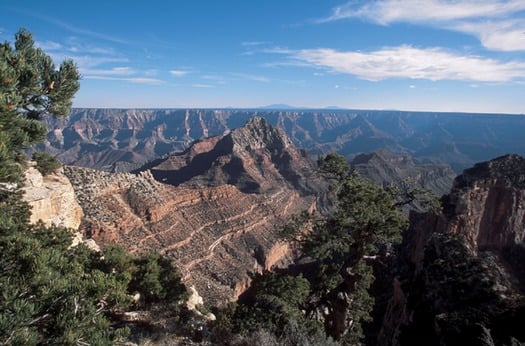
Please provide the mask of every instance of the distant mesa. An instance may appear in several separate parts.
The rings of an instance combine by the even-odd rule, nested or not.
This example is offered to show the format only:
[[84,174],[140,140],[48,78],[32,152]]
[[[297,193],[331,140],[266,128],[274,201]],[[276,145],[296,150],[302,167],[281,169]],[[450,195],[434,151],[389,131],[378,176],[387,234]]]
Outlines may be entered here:
[[324,155],[331,152],[338,152],[351,160],[358,155],[385,148],[395,153],[411,155],[415,163],[436,164],[449,164],[457,174],[476,163],[510,153],[525,155],[525,143],[522,139],[525,126],[525,117],[509,115],[359,110],[306,110],[287,105],[272,105],[277,108],[240,109],[73,109],[69,118],[65,119],[46,118],[49,133],[42,149],[54,155],[65,164],[115,171],[133,171],[148,162],[188,149],[192,143],[216,136],[220,136],[242,126],[254,116],[261,116],[271,125],[283,130],[297,148],[305,149],[311,156]]
[[302,109],[299,107],[297,107],[286,104],[273,104],[265,106],[257,107],[257,109],[277,110],[285,110],[298,109]]

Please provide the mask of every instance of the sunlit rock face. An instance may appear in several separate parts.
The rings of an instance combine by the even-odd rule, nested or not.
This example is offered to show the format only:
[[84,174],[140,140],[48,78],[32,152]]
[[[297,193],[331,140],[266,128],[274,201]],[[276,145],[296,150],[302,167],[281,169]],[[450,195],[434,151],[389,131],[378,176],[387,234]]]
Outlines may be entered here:
[[242,127],[234,130],[223,136],[202,140],[183,153],[172,155],[151,168],[152,174],[157,180],[166,182],[174,185],[191,186],[214,186],[224,184],[231,184],[237,186],[241,191],[249,193],[265,193],[275,189],[289,188],[294,189],[304,194],[311,194],[318,190],[322,183],[315,171],[315,167],[304,151],[297,149],[283,130],[272,126],[263,117],[254,117]]
[[29,203],[31,210],[30,222],[35,223],[40,220],[49,226],[53,224],[57,226],[69,228],[75,230],[79,228],[83,211],[76,199],[73,187],[70,182],[61,169],[54,173],[49,174],[43,177],[41,173],[31,165],[25,170],[24,195],[24,200]]
[[[182,156],[174,155],[156,163],[153,168],[136,174],[126,173],[113,173],[77,167],[66,167],[66,173],[73,183],[80,203],[86,212],[80,228],[86,237],[94,239],[102,246],[115,243],[121,244],[132,252],[139,253],[155,250],[173,259],[182,272],[185,282],[197,290],[206,303],[218,304],[233,300],[246,289],[254,273],[290,263],[292,256],[291,249],[279,239],[276,230],[294,215],[306,210],[313,211],[316,207],[316,197],[310,182],[305,182],[307,175],[314,182],[315,167],[302,152],[295,148],[282,131],[271,128],[268,124],[255,120],[242,129],[220,137],[207,139],[195,144]],[[237,172],[227,164],[235,160]],[[245,189],[256,184],[258,189]],[[223,148],[225,141],[231,145]]]

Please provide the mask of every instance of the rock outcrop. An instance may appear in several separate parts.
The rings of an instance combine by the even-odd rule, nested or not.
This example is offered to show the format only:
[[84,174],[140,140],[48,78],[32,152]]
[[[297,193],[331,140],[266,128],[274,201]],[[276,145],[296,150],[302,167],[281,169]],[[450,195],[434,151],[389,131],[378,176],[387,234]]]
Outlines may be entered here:
[[57,226],[68,228],[75,230],[79,228],[83,212],[75,197],[75,193],[72,185],[61,169],[54,173],[49,174],[43,177],[41,173],[30,163],[25,172],[24,199],[31,206],[31,213],[30,222],[35,223],[40,220],[49,226],[53,224]]
[[305,194],[311,194],[318,190],[322,184],[316,174],[314,166],[304,151],[296,148],[283,130],[272,126],[263,117],[254,117],[247,122],[245,126],[234,130],[224,136],[201,140],[183,153],[171,155],[150,169],[156,179],[173,185],[194,186],[214,186],[226,184],[236,185],[241,191],[251,193],[264,193],[273,189],[285,187],[293,189]]
[[[207,304],[219,304],[234,299],[246,289],[254,273],[290,262],[292,254],[287,244],[281,242],[276,233],[277,228],[289,220],[291,216],[316,207],[316,195],[300,193],[282,172],[294,177],[302,174],[279,169],[278,167],[304,168],[310,174],[315,171],[314,166],[295,149],[287,137],[256,120],[248,124],[248,129],[235,130],[229,135],[200,142],[187,151],[194,154],[189,163],[204,162],[200,169],[195,167],[192,184],[168,184],[154,179],[154,175],[148,169],[137,174],[125,173],[112,173],[76,167],[66,167],[65,172],[73,183],[79,202],[86,211],[80,228],[86,237],[93,239],[102,246],[114,243],[120,244],[132,252],[139,253],[155,250],[173,259],[182,272],[185,283],[189,286],[194,286]],[[209,176],[219,176],[221,162],[231,161],[234,156],[239,164],[230,170],[231,174],[246,175],[242,180],[218,179],[212,184],[207,180]],[[176,179],[180,173],[177,169],[180,157],[174,156],[157,166],[170,168],[165,170],[167,180]],[[260,188],[256,190],[242,191],[247,182],[257,183]],[[235,137],[235,144],[219,150],[226,139],[231,143]],[[202,155],[218,159],[210,161],[198,159]],[[266,163],[256,162],[260,157]],[[284,163],[278,162],[278,158],[284,158]],[[305,184],[300,177],[298,184]],[[215,154],[216,149],[221,155]]]
[[449,217],[448,226],[448,231],[462,235],[468,242],[470,248],[474,251],[490,250],[500,252],[507,247],[523,243],[525,235],[525,158],[515,155],[507,155],[494,160],[477,164],[473,167],[464,171],[456,180],[450,195],[446,200],[445,208]]
[[412,213],[411,218],[411,228],[406,234],[399,262],[396,266],[398,271],[389,305],[383,318],[383,324],[378,343],[384,345],[425,344],[432,345],[466,344],[475,345],[507,345],[525,342],[525,333],[521,321],[525,320],[525,271],[523,267],[525,256],[525,246],[524,241],[525,225],[523,199],[525,195],[525,158],[515,155],[509,155],[475,165],[456,178],[452,192],[443,198],[444,209],[443,214],[428,214]]

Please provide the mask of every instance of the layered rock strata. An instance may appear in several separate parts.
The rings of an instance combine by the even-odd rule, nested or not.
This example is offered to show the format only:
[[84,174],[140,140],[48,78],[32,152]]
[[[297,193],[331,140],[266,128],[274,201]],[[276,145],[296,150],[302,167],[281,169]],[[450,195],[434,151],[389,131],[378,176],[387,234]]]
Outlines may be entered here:
[[449,165],[443,164],[431,164],[415,163],[412,157],[408,155],[395,154],[387,150],[380,150],[367,154],[362,154],[358,155],[352,160],[351,165],[359,174],[383,186],[393,185],[402,185],[409,189],[418,188],[423,188],[430,189],[437,196],[441,196],[449,192],[456,176],[456,174]]
[[173,154],[151,166],[151,171],[156,179],[175,185],[190,186],[216,186],[224,184],[231,184],[235,185],[244,192],[255,193],[265,193],[277,188],[288,188],[296,190],[303,194],[312,194],[318,192],[323,184],[316,174],[315,167],[304,151],[296,148],[283,130],[272,126],[263,117],[253,117],[243,127],[233,130],[226,135],[202,140],[183,153]]
[[435,163],[449,163],[457,173],[477,162],[511,152],[525,155],[525,143],[521,141],[525,118],[511,115],[413,112],[356,110],[293,110],[195,109],[73,109],[70,117],[64,119],[46,118],[49,131],[44,148],[65,164],[120,171],[130,171],[151,160],[173,152],[185,150],[196,140],[224,134],[241,126],[255,115],[262,116],[275,126],[284,129],[296,146],[307,149],[310,154],[325,154],[336,151],[351,159],[358,154],[370,152],[382,148],[388,148],[397,153],[409,154],[420,162]]
[[182,272],[185,282],[190,286],[194,286],[207,303],[216,304],[235,299],[246,287],[252,274],[285,262],[290,253],[286,245],[280,242],[275,232],[276,228],[292,215],[315,206],[315,197],[302,197],[296,191],[285,188],[273,189],[263,194],[250,194],[242,192],[234,186],[226,184],[207,188],[191,188],[177,187],[156,181],[148,171],[138,174],[115,174],[83,168],[66,167],[66,173],[73,183],[79,201],[85,211],[80,229],[87,237],[95,239],[102,246],[115,243],[120,244],[132,252],[139,253],[155,250],[173,259]]

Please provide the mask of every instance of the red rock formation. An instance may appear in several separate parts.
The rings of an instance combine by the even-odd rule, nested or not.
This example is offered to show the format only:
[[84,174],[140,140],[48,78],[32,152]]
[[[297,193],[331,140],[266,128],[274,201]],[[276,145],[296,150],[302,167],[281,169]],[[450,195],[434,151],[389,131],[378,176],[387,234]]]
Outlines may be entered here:
[[154,179],[149,170],[138,174],[115,174],[87,169],[69,167],[65,170],[72,181],[85,214],[81,227],[84,233],[101,244],[120,243],[133,253],[156,250],[173,259],[181,270],[186,283],[194,286],[207,302],[215,304],[236,298],[249,284],[250,275],[290,261],[291,252],[287,244],[280,242],[275,229],[285,223],[290,217],[303,211],[315,209],[316,197],[310,193],[315,180],[315,168],[302,152],[295,148],[283,132],[270,126],[261,118],[255,118],[245,126],[226,135],[197,142],[182,155],[174,155],[155,165],[153,172],[159,180],[173,183],[166,184]]
[[157,180],[166,182],[174,185],[195,186],[214,186],[224,184],[233,184],[245,192],[260,193],[267,192],[278,187],[287,187],[296,189],[303,193],[313,193],[321,182],[316,178],[312,162],[307,158],[305,153],[294,146],[283,130],[269,125],[264,118],[254,117],[243,127],[232,131],[226,135],[202,140],[184,152],[172,155],[151,168],[152,173]]
[[194,286],[209,304],[235,299],[249,280],[249,274],[274,267],[291,255],[286,245],[279,242],[274,230],[292,215],[312,207],[315,202],[315,197],[302,197],[294,190],[282,188],[265,194],[249,194],[241,192],[234,186],[228,185],[206,188],[183,188],[159,183],[146,173],[138,176],[130,174],[113,174],[87,169],[67,167],[66,172],[72,181],[81,204],[86,212],[80,229],[89,237],[94,239],[101,245],[120,243],[132,252],[139,253],[155,250],[173,259],[181,270],[187,283]]
[[447,231],[460,234],[467,239],[470,247],[473,251],[484,250],[493,250],[499,252],[505,247],[523,242],[525,235],[525,159],[516,155],[509,155],[490,161],[481,163],[466,171],[457,178],[448,200],[448,209],[452,214],[449,219]]

